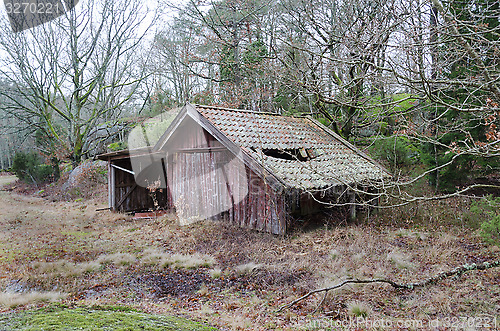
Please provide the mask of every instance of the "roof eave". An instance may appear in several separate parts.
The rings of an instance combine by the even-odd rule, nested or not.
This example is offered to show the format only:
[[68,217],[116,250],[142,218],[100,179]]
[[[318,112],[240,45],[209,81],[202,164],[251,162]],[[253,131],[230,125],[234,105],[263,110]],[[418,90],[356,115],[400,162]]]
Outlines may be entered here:
[[107,161],[114,159],[119,159],[126,158],[130,157],[131,154],[137,155],[148,154],[152,153],[152,147],[148,146],[149,147],[144,147],[133,149],[125,149],[117,151],[110,152],[97,155],[96,158],[100,160]]

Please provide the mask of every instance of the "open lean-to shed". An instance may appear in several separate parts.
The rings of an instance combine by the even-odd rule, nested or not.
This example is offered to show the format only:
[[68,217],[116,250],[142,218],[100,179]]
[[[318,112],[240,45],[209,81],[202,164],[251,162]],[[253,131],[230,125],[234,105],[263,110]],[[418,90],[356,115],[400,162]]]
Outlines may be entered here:
[[[353,193],[355,187],[373,191],[379,185],[390,178],[389,173],[369,157],[335,133],[311,117],[296,117],[234,109],[186,104],[180,111],[156,145],[139,149],[102,154],[98,157],[109,162],[109,203],[112,210],[127,212],[137,212],[157,208],[175,210],[182,224],[208,219],[226,221],[239,226],[283,235],[294,220],[325,208],[325,202],[351,203],[361,195]],[[151,186],[158,189],[152,193]]]

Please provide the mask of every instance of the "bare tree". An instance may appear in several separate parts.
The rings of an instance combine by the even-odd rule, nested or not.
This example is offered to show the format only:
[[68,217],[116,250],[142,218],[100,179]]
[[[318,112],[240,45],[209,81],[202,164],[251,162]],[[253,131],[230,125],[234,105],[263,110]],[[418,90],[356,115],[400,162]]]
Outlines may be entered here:
[[333,129],[349,140],[354,133],[354,127],[363,117],[363,113],[372,105],[369,96],[384,95],[384,85],[381,69],[384,65],[387,43],[397,28],[401,18],[397,14],[400,10],[396,1],[341,1],[333,0],[326,3],[301,1],[297,3],[293,1],[284,1],[283,5],[286,10],[282,24],[289,27],[284,35],[280,36],[281,44],[294,49],[294,56],[304,59],[301,65],[295,64],[297,73],[305,91],[309,94],[315,109],[331,121]]
[[[385,143],[389,153],[396,154],[397,142],[402,141],[416,147],[419,161],[425,164],[425,169],[413,178],[399,175],[397,157],[393,157],[394,182],[381,185],[380,190],[388,197],[401,197],[403,203],[425,199],[440,199],[465,193],[475,188],[498,188],[498,184],[486,177],[498,172],[499,146],[499,45],[499,9],[496,1],[474,1],[470,2],[427,0],[416,1],[396,0],[386,1],[358,0],[304,1],[283,0],[271,2],[223,1],[191,4],[182,11],[192,25],[188,55],[178,63],[192,75],[207,81],[206,90],[211,97],[209,103],[223,103],[232,106],[291,113],[308,113],[320,119],[345,138],[354,142]],[[431,196],[411,196],[404,189],[427,176],[437,190]],[[260,61],[252,67],[245,58],[258,36],[266,52],[255,52]],[[251,103],[255,100],[269,100],[270,107],[258,102]],[[362,192],[361,185],[350,189]],[[170,32],[175,35],[177,27]]]
[[0,38],[0,48],[7,54],[2,60],[1,74],[15,90],[2,94],[7,101],[1,106],[11,115],[21,119],[31,126],[31,130],[41,136],[46,143],[44,147],[46,154],[58,159],[69,156],[75,166],[89,153],[88,146],[89,132],[99,124],[118,118],[127,103],[131,100],[138,86],[146,75],[144,68],[139,66],[137,61],[146,41],[145,37],[156,18],[156,13],[152,12],[138,1],[89,0],[81,3],[73,10],[52,22],[21,33],[12,33],[5,20],[2,25],[2,34]]
[[[498,188],[498,184],[484,177],[498,173],[500,137],[497,127],[500,123],[498,86],[500,77],[498,38],[500,30],[498,16],[500,12],[498,3],[493,1],[451,2],[444,4],[439,0],[417,2],[399,1],[335,1],[328,4],[304,2],[284,2],[283,26],[288,26],[276,47],[283,49],[282,64],[289,70],[287,84],[307,96],[311,102],[311,110],[328,119],[332,128],[346,138],[355,139],[363,129],[370,130],[365,136],[372,140],[387,139],[405,139],[421,147],[419,159],[426,162],[427,170],[413,179],[395,176],[393,184],[380,187],[385,194],[403,199],[403,203],[430,198],[407,195],[403,188],[428,175],[436,188],[447,193],[432,196],[438,199],[465,193],[475,188]],[[381,121],[391,124],[384,136],[376,136]],[[350,188],[362,193],[358,186]],[[483,176],[482,183],[476,180]]]
[[155,73],[154,77],[155,81],[155,90],[165,93],[171,91],[176,103],[179,105],[206,91],[213,92],[213,85],[211,80],[206,80],[201,77],[205,71],[209,77],[214,66],[198,59],[206,52],[211,52],[210,46],[204,48],[199,42],[200,26],[195,22],[181,12],[176,18],[155,36],[154,47],[155,56],[151,64]]
[[[206,80],[207,84],[205,89],[202,93],[213,96],[208,102],[228,105],[232,107],[243,107],[257,109],[269,98],[270,85],[268,65],[269,43],[268,29],[263,28],[269,26],[270,10],[270,1],[238,1],[229,0],[225,1],[212,1],[201,3],[191,1],[184,7],[180,8],[176,7],[181,13],[170,34],[174,33],[178,36],[184,36],[184,48],[186,52],[179,58],[181,64],[188,69],[190,75]],[[165,51],[171,50],[171,44],[166,38],[158,38],[158,46]]]

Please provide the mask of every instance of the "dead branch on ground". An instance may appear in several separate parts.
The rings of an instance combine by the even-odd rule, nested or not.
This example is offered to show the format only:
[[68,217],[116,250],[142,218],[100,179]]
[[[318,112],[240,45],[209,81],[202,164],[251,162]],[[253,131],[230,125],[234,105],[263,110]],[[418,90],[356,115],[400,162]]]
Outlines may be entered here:
[[412,290],[418,287],[423,287],[429,285],[433,285],[444,279],[454,276],[459,277],[466,272],[474,270],[484,270],[500,266],[500,260],[490,262],[485,262],[478,264],[475,263],[471,264],[466,264],[451,270],[439,273],[436,275],[418,282],[412,283],[401,284],[388,279],[368,279],[364,280],[356,279],[348,279],[336,285],[328,287],[313,290],[291,302],[280,307],[277,311],[278,313],[284,309],[289,308],[314,294],[318,293],[325,292],[325,296],[320,304],[320,306],[329,291],[342,287],[348,284],[358,284],[381,283],[385,283],[391,285],[393,288],[400,289]]

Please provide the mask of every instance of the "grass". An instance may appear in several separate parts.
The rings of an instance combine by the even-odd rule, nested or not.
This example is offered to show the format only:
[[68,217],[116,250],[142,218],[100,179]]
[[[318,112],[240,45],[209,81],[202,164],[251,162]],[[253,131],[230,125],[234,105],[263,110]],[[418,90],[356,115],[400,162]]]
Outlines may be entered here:
[[222,270],[219,268],[215,268],[211,270],[210,269],[209,273],[212,278],[220,278],[222,275]]
[[[221,223],[205,222],[180,227],[172,217],[134,220],[124,215],[94,211],[103,205],[94,200],[49,202],[43,199],[0,191],[0,310],[8,313],[2,316],[1,323],[23,327],[22,321],[42,314],[44,324],[60,315],[73,322],[86,316],[119,324],[118,318],[141,325],[151,325],[158,316],[182,315],[190,319],[204,321],[224,329],[239,330],[255,330],[270,329],[293,330],[328,312],[334,312],[337,319],[342,321],[366,313],[370,319],[382,318],[392,320],[403,318],[426,319],[488,315],[499,316],[500,280],[498,270],[477,271],[466,274],[459,279],[448,279],[432,287],[410,291],[397,291],[386,285],[347,286],[331,292],[316,313],[312,314],[323,297],[313,297],[281,313],[276,313],[277,308],[315,288],[337,284],[348,278],[388,278],[400,282],[413,282],[464,264],[496,259],[500,256],[500,248],[483,242],[478,230],[458,218],[466,212],[470,202],[463,198],[403,207],[361,217],[357,223],[300,230],[283,237],[233,227]],[[78,308],[40,311],[32,309],[50,305],[51,300]],[[92,305],[110,305],[130,307],[153,315],[117,309],[95,309]]]
[[122,311],[114,309],[106,310],[97,310],[89,308],[45,308],[32,311],[28,311],[17,313],[9,313],[0,315],[0,325],[1,329],[22,330],[134,330],[199,331],[216,329],[180,317],[170,316],[161,316],[132,311]]
[[250,274],[262,267],[262,265],[261,264],[257,264],[253,262],[249,262],[249,263],[242,264],[237,266],[236,267],[235,269],[238,274],[242,275],[246,274]]
[[29,292],[14,293],[6,292],[0,292],[0,305],[11,308],[13,308],[33,303],[53,302],[57,302],[66,297],[67,297],[67,294],[58,292],[45,292],[31,291]]
[[394,265],[399,269],[409,269],[414,268],[414,264],[411,262],[411,258],[408,255],[401,252],[397,249],[395,249],[387,255],[387,259]]
[[97,260],[97,262],[103,264],[108,263],[112,263],[118,266],[126,266],[135,263],[137,259],[134,255],[127,253],[114,253],[116,254],[105,255],[101,255]]
[[205,254],[173,254],[166,252],[158,250],[148,249],[144,251],[142,258],[140,262],[146,265],[157,265],[163,267],[170,267],[180,269],[184,268],[187,269],[195,269],[201,267],[210,267],[214,265],[215,261],[213,257]]
[[167,264],[170,264],[176,268],[180,268],[195,269],[199,267],[211,267],[215,262],[212,256],[197,254],[192,255],[190,254],[174,254],[167,259]]
[[356,317],[366,318],[370,315],[371,311],[371,310],[368,305],[362,302],[352,302],[347,305],[348,314],[351,316]]
[[98,262],[94,261],[87,262],[75,263],[68,261],[63,260],[59,260],[55,262],[39,262],[33,263],[33,268],[37,269],[47,275],[54,276],[62,276],[66,277],[71,276],[76,276],[95,271],[102,268],[102,264]]

